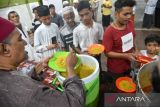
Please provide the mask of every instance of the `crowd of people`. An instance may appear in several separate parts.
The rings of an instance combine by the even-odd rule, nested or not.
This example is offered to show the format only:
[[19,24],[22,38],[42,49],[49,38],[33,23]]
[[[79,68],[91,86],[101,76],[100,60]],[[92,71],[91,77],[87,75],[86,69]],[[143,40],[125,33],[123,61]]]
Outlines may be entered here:
[[[153,60],[159,59],[158,55],[160,54],[160,36],[155,34],[148,35],[145,39],[145,43],[146,49],[139,51],[136,46],[135,42],[136,34],[133,19],[133,12],[136,5],[136,0],[117,0],[112,6],[112,0],[103,0],[102,5],[102,24],[97,22],[95,17],[97,12],[94,10],[97,6],[92,4],[98,1],[83,1],[73,0],[74,6],[70,6],[68,1],[63,1],[63,8],[60,13],[56,13],[54,4],[50,4],[49,6],[43,5],[33,8],[33,12],[35,16],[32,22],[33,27],[31,30],[27,31],[24,25],[20,21],[20,15],[15,11],[10,11],[8,14],[8,19],[4,19],[0,17],[0,88],[0,105],[4,107],[49,107],[53,106],[58,107],[78,107],[84,107],[85,103],[85,91],[81,80],[75,74],[74,70],[77,60],[75,52],[79,54],[86,54],[94,57],[98,60],[100,67],[100,95],[106,92],[115,93],[116,89],[115,83],[116,79],[122,76],[130,76],[131,71],[132,69],[131,62],[137,62],[136,56],[140,54],[155,59]],[[17,68],[21,63],[27,60],[34,62],[40,66],[40,72],[47,68],[47,63],[50,57],[54,56],[56,51],[71,51],[66,60],[66,66],[68,74],[68,78],[64,81],[63,85],[65,90],[64,92],[60,92],[54,89],[51,89],[30,77],[33,73],[35,75],[39,70],[37,72],[36,66],[32,67],[25,77],[20,74]],[[153,16],[153,12],[148,12],[151,10],[147,10],[147,7],[151,2],[155,7],[155,26],[159,27],[158,15],[159,9],[159,0],[153,0],[155,3],[150,0],[148,0],[144,16],[143,27],[149,28],[153,23],[149,21]],[[107,58],[107,71],[103,71],[101,67],[101,54],[95,55],[88,53],[88,47],[94,44],[102,44],[105,48],[104,54]],[[115,8],[114,19],[111,23],[111,7]],[[99,101],[99,105],[103,105],[104,102]],[[153,84],[158,83],[154,81],[154,75],[153,77]],[[154,72],[159,73],[159,69]],[[107,85],[104,89],[103,85]],[[158,90],[157,88],[153,90]]]

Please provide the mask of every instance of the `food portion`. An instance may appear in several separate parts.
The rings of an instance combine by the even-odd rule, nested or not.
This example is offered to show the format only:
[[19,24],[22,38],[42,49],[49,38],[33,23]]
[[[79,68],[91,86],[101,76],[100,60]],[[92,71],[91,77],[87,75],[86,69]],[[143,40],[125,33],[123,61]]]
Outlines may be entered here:
[[128,93],[132,92],[131,93],[136,91],[136,85],[132,80],[132,78],[128,77],[119,77],[116,81],[116,86],[118,89],[119,90],[125,92],[130,92]]
[[102,50],[99,48],[92,48],[90,51],[90,53],[94,54],[98,54],[101,53]]
[[[86,65],[82,64],[75,70],[76,75],[80,77],[78,78],[82,78],[80,79],[87,77],[91,74],[93,73],[94,69]],[[62,72],[64,73],[60,73],[60,75],[66,78],[67,78],[67,72]]]
[[101,54],[104,50],[104,46],[100,44],[95,44],[91,45],[88,49],[88,53],[91,54],[96,55]]
[[134,88],[132,84],[128,81],[124,80],[122,80],[121,82],[120,80],[119,87],[119,88],[125,91],[128,91],[133,89]]
[[[56,52],[53,57],[49,60],[48,65],[51,69],[59,72],[66,72],[66,59],[69,53],[70,52],[66,52],[58,51],[60,52]],[[81,62],[80,58],[77,54],[77,63],[75,67],[75,69],[80,66]]]
[[55,62],[56,65],[60,68],[65,69],[66,67],[66,56],[60,56],[60,58],[59,56]]
[[148,93],[152,92],[153,88],[152,86],[148,86],[143,88],[142,89],[144,93]]

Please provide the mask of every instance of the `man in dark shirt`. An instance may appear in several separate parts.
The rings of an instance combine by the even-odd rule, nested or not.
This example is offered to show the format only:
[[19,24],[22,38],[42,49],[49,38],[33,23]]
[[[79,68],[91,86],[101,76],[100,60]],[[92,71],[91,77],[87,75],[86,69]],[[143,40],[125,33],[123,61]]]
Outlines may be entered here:
[[62,18],[62,17],[55,12],[55,6],[52,4],[50,4],[49,7],[50,14],[52,18],[52,22],[57,24],[60,29],[64,24],[64,22]]

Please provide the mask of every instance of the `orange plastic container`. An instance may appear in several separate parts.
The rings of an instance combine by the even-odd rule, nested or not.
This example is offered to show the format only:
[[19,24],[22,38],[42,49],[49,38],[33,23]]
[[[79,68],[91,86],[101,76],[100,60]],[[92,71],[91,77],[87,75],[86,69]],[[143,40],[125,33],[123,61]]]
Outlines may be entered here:
[[123,93],[121,92],[126,93],[135,93],[136,91],[136,85],[133,81],[132,78],[128,77],[119,77],[116,81],[117,92],[119,92]]
[[104,46],[100,44],[95,44],[91,45],[88,49],[88,53],[91,54],[96,55],[101,54],[104,50]]

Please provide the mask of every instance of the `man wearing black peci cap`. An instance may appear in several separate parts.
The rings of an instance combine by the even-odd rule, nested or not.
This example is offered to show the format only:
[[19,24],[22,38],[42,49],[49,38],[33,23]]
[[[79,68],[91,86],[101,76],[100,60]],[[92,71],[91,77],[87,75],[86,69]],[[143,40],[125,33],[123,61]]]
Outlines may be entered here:
[[[37,12],[39,17],[39,20],[43,23],[36,29],[34,37],[34,44],[36,51],[36,52],[41,53],[41,58],[49,57],[52,56],[58,46],[61,47],[60,45],[62,45],[62,41],[61,41],[59,29],[57,25],[53,23],[51,23],[51,18],[48,6],[42,5],[37,8]],[[57,41],[53,43],[52,44],[53,39],[54,37],[54,41]]]

